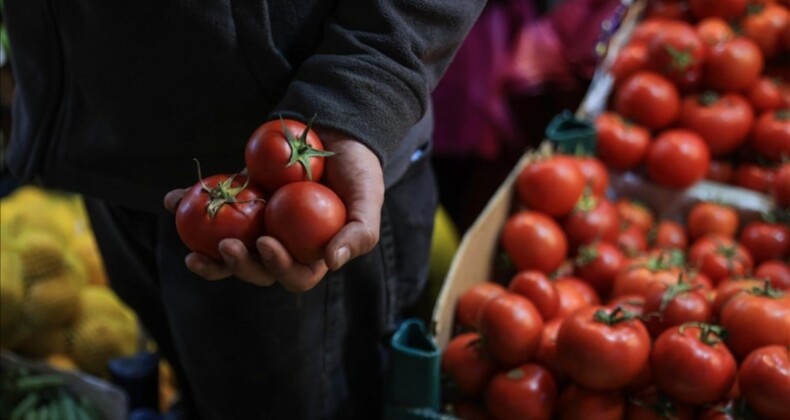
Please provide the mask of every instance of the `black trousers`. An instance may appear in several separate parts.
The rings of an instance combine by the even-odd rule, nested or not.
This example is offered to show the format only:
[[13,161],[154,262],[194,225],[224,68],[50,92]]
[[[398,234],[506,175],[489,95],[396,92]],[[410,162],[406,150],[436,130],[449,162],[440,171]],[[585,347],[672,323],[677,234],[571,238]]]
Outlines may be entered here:
[[233,278],[221,281],[206,281],[187,270],[183,259],[188,252],[176,234],[173,215],[164,210],[156,214],[141,212],[95,200],[87,200],[89,216],[107,266],[111,287],[133,309],[166,358],[174,365],[189,418],[212,419],[373,419],[381,417],[385,389],[384,376],[387,366],[388,338],[395,329],[404,310],[414,303],[425,285],[434,213],[437,205],[435,182],[428,158],[420,158],[397,183],[387,190],[382,215],[381,240],[373,251],[348,263],[342,270],[328,275],[312,290],[299,294],[289,292],[280,286],[258,287]]

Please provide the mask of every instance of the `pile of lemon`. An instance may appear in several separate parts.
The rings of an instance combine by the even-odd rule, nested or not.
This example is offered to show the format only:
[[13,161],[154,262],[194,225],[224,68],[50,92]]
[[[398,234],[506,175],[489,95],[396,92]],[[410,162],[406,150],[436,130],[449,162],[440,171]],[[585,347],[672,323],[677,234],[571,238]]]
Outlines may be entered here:
[[27,358],[47,361],[59,367],[74,368],[107,379],[107,363],[112,358],[132,355],[140,349],[142,336],[136,316],[108,287],[105,268],[86,215],[81,197],[31,186],[22,186],[0,201],[0,347]]

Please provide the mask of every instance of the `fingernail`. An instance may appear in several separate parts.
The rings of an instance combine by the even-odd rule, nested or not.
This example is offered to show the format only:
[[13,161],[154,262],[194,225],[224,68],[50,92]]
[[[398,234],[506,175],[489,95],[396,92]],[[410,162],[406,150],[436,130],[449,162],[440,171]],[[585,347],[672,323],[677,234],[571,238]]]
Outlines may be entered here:
[[335,260],[336,258],[336,267],[338,268],[343,265],[349,260],[350,256],[350,251],[348,247],[344,246],[343,246],[336,251]]

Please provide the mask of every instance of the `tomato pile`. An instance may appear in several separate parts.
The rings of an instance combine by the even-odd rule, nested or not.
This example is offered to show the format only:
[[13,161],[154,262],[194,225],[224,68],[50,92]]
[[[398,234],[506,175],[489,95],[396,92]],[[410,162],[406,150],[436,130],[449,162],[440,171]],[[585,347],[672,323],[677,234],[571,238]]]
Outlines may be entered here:
[[790,419],[790,227],[784,223],[746,216],[734,206],[723,202],[694,201],[680,218],[669,219],[638,202],[624,197],[612,198],[607,167],[597,158],[538,152],[532,152],[515,178],[513,207],[500,231],[500,250],[510,270],[493,269],[492,280],[479,283],[461,292],[455,307],[455,334],[444,350],[442,360],[446,396],[454,414],[464,418],[522,419],[560,419],[743,418],[748,414],[768,419]]
[[737,186],[774,195],[781,206],[790,206],[790,171],[786,163],[790,157],[790,2],[774,0],[650,0],[644,18],[638,22],[627,42],[612,61],[609,72],[615,81],[606,110],[593,121],[598,131],[598,156],[611,170],[639,172],[656,184],[671,188],[686,188],[703,179]]
[[203,178],[198,167],[200,181],[187,190],[176,211],[176,226],[181,239],[190,249],[220,261],[222,257],[218,249],[219,242],[226,238],[238,238],[249,248],[254,249],[257,238],[266,234],[278,239],[297,262],[308,263],[321,259],[326,245],[346,222],[346,209],[344,203],[331,189],[320,182],[324,172],[324,159],[333,153],[324,150],[322,141],[311,127],[311,121],[306,124],[296,120],[282,118],[264,123],[249,137],[245,152],[246,174],[218,174]]

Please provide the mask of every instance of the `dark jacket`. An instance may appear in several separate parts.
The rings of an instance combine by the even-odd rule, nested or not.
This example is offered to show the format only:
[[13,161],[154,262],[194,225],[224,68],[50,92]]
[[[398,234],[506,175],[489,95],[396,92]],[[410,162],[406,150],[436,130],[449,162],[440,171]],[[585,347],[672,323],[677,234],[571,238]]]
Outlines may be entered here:
[[197,179],[193,158],[199,158],[205,174],[242,170],[244,145],[256,126],[279,115],[306,120],[316,113],[316,124],[345,131],[370,147],[382,161],[388,186],[403,173],[414,151],[428,143],[431,129],[430,92],[483,7],[485,0],[342,0],[226,1],[192,0],[86,1],[6,0],[4,12],[11,46],[11,62],[17,84],[12,115],[12,134],[8,152],[9,168],[23,180],[38,179],[48,186],[68,189],[141,209],[160,210],[163,196],[168,190],[193,184]]

